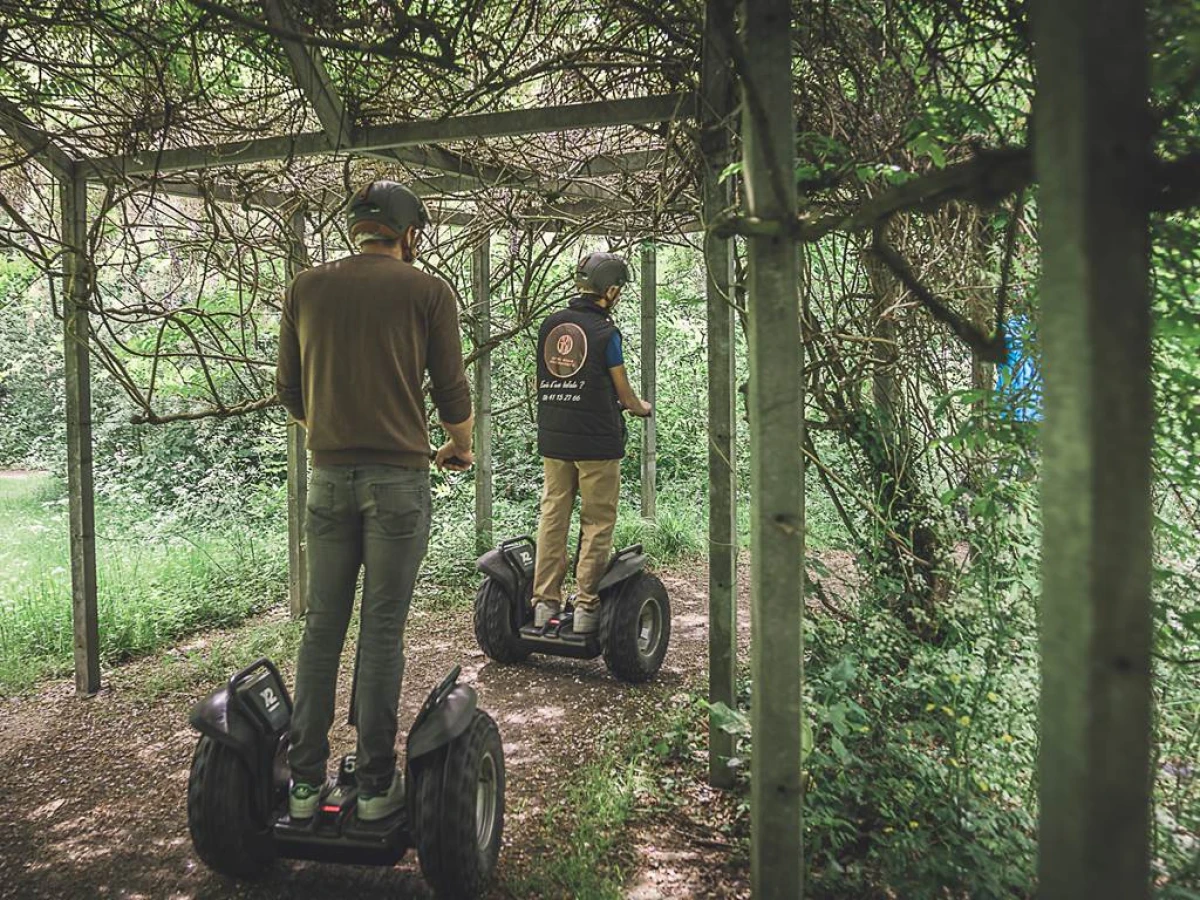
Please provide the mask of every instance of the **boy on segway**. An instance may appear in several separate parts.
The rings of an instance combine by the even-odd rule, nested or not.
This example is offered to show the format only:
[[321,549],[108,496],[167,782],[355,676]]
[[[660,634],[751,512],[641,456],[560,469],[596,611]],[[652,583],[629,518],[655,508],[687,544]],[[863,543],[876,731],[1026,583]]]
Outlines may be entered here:
[[598,252],[581,259],[576,271],[577,294],[565,308],[549,316],[540,327],[538,347],[538,443],[544,469],[533,591],[535,626],[542,628],[563,610],[562,585],[568,568],[567,535],[576,493],[581,497],[581,546],[576,572],[577,589],[573,628],[576,634],[595,633],[599,626],[598,584],[609,563],[619,500],[620,466],[627,434],[620,408],[640,417],[650,416],[652,406],[636,396],[625,368],[620,332],[610,318],[631,275],[625,260],[615,254]]

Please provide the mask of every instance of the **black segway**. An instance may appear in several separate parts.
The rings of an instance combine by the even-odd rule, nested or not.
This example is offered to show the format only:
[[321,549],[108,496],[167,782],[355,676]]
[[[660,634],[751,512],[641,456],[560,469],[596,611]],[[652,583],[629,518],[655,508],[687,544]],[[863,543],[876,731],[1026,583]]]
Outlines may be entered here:
[[533,624],[532,593],[536,551],[534,539],[524,536],[504,541],[478,559],[476,568],[486,576],[477,592],[474,610],[474,628],[479,645],[488,657],[503,663],[523,662],[532,652],[590,660],[602,654],[610,671],[621,680],[635,683],[645,681],[657,674],[667,650],[671,628],[670,602],[661,580],[645,570],[646,558],[641,543],[622,549],[613,558],[599,584],[600,622],[597,632],[577,635],[572,628],[574,614],[571,606],[541,629]]
[[200,733],[189,778],[187,808],[189,828],[197,854],[210,868],[230,876],[248,878],[261,874],[276,857],[392,867],[411,847],[418,850],[422,871],[439,898],[480,897],[495,869],[503,830],[505,774],[503,750],[496,723],[478,707],[473,687],[456,683],[461,670],[457,665],[427,697],[408,734],[405,772],[406,806],[387,819],[361,823],[355,813],[357,789],[353,754],[344,757],[313,818],[293,821],[287,815],[289,772],[286,761],[292,702],[276,666],[262,657],[193,708],[189,721]]

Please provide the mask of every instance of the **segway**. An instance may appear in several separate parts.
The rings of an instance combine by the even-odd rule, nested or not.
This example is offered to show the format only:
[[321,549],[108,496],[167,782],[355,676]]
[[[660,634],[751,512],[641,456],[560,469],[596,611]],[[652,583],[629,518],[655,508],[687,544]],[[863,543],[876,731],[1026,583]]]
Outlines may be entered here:
[[411,847],[418,850],[422,871],[439,898],[471,898],[483,894],[495,868],[503,830],[505,771],[502,745],[495,721],[478,707],[474,688],[456,683],[462,667],[456,666],[427,697],[408,734],[405,772],[406,805],[386,820],[360,822],[355,813],[357,794],[354,754],[343,757],[336,779],[330,779],[314,817],[292,821],[287,814],[289,774],[286,758],[292,701],[275,664],[263,657],[230,678],[227,685],[195,705],[189,721],[200,733],[189,778],[187,805],[189,829],[197,854],[211,868],[230,877],[251,878],[261,874],[277,857],[363,865],[394,866]]
[[579,635],[573,631],[574,606],[570,605],[541,629],[534,624],[532,594],[536,552],[535,542],[528,535],[504,541],[478,559],[476,568],[486,576],[477,592],[474,609],[474,626],[478,644],[488,657],[502,663],[520,663],[534,652],[588,660],[603,654],[608,669],[620,680],[635,683],[647,681],[658,672],[668,647],[671,628],[671,612],[667,592],[659,579],[645,570],[646,556],[640,543],[616,552],[599,584],[600,618],[598,631]]

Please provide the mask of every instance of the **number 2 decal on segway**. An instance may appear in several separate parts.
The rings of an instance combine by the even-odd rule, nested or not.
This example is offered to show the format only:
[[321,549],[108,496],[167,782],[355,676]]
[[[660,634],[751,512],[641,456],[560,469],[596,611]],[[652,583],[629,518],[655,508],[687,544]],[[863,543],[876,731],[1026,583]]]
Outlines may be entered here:
[[266,687],[260,692],[260,696],[268,713],[274,712],[281,702],[273,687]]

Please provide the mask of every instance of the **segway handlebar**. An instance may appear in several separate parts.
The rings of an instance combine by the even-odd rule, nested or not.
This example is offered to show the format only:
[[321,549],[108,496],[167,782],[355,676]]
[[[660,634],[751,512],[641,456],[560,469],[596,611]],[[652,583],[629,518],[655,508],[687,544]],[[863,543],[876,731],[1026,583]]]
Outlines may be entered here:
[[[456,466],[461,466],[463,471],[469,468],[471,464],[457,456],[451,456],[444,461],[447,463]],[[428,458],[432,461],[436,460],[437,451],[432,449],[428,452]]]
[[648,414],[642,415],[635,413],[628,407],[619,403],[621,410],[626,413],[634,417],[647,419],[653,417],[654,413],[653,406]]

